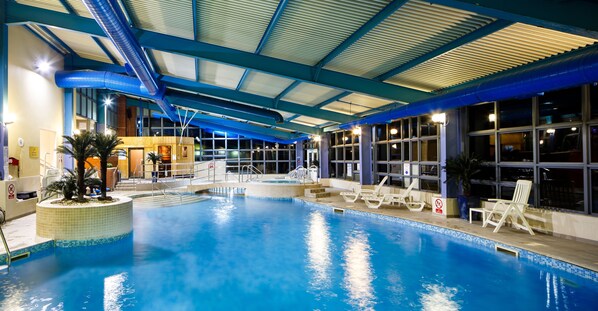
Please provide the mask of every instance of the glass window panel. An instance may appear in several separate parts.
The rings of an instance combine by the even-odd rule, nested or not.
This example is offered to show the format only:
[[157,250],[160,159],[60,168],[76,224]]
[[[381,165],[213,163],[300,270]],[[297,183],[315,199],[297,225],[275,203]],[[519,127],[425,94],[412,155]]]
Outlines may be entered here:
[[473,196],[476,196],[482,198],[480,199],[497,198],[496,188],[497,187],[493,185],[477,184],[472,184],[472,188],[471,192]]
[[471,136],[469,139],[469,148],[472,153],[474,153],[480,157],[485,161],[489,161],[494,162],[495,160],[495,135],[486,135],[484,136]]
[[164,128],[163,131],[163,136],[174,136],[175,134],[175,132],[173,128]]
[[143,127],[149,127],[149,119],[148,117],[144,117],[143,120]]
[[531,180],[535,179],[534,178],[534,169],[532,168],[519,168],[502,167],[500,170],[501,177],[500,180],[503,181],[516,181],[520,179]]
[[411,161],[419,161],[419,142],[412,142],[411,155]]
[[276,162],[267,162],[266,165],[266,174],[275,174],[277,169],[276,168]]
[[289,145],[287,144],[278,144],[278,148],[279,150],[283,149],[285,150],[289,149]]
[[214,140],[214,149],[225,149],[225,140]]
[[174,121],[173,123],[170,119],[167,118],[164,118],[163,121],[163,126],[166,127],[175,127]]
[[501,148],[500,161],[520,161],[529,162],[533,161],[533,138],[531,132],[524,132],[520,133],[510,133],[500,134],[500,140]]
[[239,147],[239,141],[236,139],[230,139],[228,140],[227,141],[227,149],[238,149]]
[[274,150],[266,149],[265,152],[265,160],[276,160],[276,151]]
[[540,205],[543,207],[551,207],[553,208],[580,211],[584,211],[583,192],[583,169],[549,168],[540,168]]
[[267,142],[264,142],[265,149],[274,149],[275,147],[275,143],[269,142],[265,141]]
[[278,160],[289,160],[289,151],[287,150],[279,150],[278,153]]
[[598,83],[592,83],[594,84],[590,84],[589,89],[590,87],[590,100],[591,114],[591,118],[594,119],[598,118]]
[[228,150],[226,154],[227,158],[230,159],[237,159],[239,156],[239,151],[235,150]]
[[161,118],[151,118],[150,121],[150,126],[153,127],[161,127]]
[[572,128],[548,129],[539,131],[539,140],[540,162],[582,162],[582,156],[581,147],[580,130],[576,127],[570,127]]
[[421,171],[420,175],[423,176],[438,176],[438,165],[421,165]]
[[352,150],[353,150],[353,160],[357,161],[358,159],[359,161],[359,156],[360,156],[359,152],[359,148],[358,146],[354,146]]
[[344,160],[348,161],[352,161],[353,159],[353,152],[352,147],[348,146],[350,147],[345,147],[343,148],[345,153],[344,158]]
[[409,130],[409,121],[408,119],[404,119],[401,124],[402,124],[402,138],[407,139],[410,137]]
[[202,139],[201,142],[201,148],[205,150],[206,149],[213,149],[213,147],[212,140]]
[[412,138],[418,137],[418,124],[417,117],[413,117],[415,118],[410,118],[411,132],[411,134],[410,132]]
[[420,116],[420,134],[422,137],[427,136],[436,136],[438,132],[438,126],[436,123],[432,122],[431,116],[429,115],[423,115],[425,116]]
[[[337,151],[337,148],[334,148],[330,149],[329,153],[329,157],[331,161],[333,161],[337,159],[336,155]],[[294,159],[293,155],[292,157],[291,155],[291,159]]]
[[590,146],[591,158],[591,162],[598,162],[598,126],[591,126],[590,129],[589,133],[590,137]]
[[393,186],[399,187],[403,187],[404,185],[404,178],[401,176],[392,176],[388,179],[390,179],[390,184]]
[[[379,184],[386,175],[377,174],[375,178],[375,184]],[[388,184],[388,181],[385,183]]]
[[377,170],[378,172],[387,173],[388,171],[388,169],[387,164],[378,164],[377,166]]
[[352,144],[352,141],[353,135],[351,131],[347,131],[343,132],[343,140],[345,144]]
[[434,140],[427,140],[421,141],[421,161],[438,161],[438,143],[436,139],[432,139]]
[[405,156],[405,161],[409,161],[410,151],[410,146],[409,142],[406,142],[402,143],[402,144]]
[[496,180],[496,173],[495,166],[480,166],[480,171],[476,174],[472,176],[472,179],[479,180],[493,181]]
[[390,146],[390,160],[393,161],[400,161],[401,159],[401,143],[391,143]]
[[382,124],[384,125],[376,125],[374,128],[374,133],[376,136],[376,141],[386,140],[387,139],[386,132],[386,124]]
[[495,125],[495,122],[490,122],[488,115],[495,114],[494,107],[494,103],[487,103],[481,105],[471,106],[468,108],[469,128],[470,131],[476,131],[483,130],[494,129]]
[[500,127],[503,128],[525,126],[532,126],[532,100],[530,97],[529,99],[517,100],[511,100],[499,102],[499,111],[500,116],[499,121]]
[[419,183],[420,185],[420,189],[424,191],[429,191],[438,192],[439,190],[439,182],[438,180],[434,180],[420,179]]
[[264,159],[264,155],[263,150],[254,150],[256,151],[252,151],[252,158],[254,161],[257,160],[262,160]]
[[214,131],[214,138],[226,138],[226,133],[224,132],[218,131]]
[[202,130],[202,138],[213,138],[213,133],[211,132],[205,131],[207,130]]
[[292,149],[291,152],[291,156],[290,154],[291,160],[295,160],[295,157],[296,151]]
[[538,97],[539,101],[539,108],[540,124],[550,124],[564,122],[581,121],[581,113],[582,93],[580,87],[573,88],[549,92],[548,92]]
[[251,152],[249,151],[240,151],[239,154],[240,159],[243,160],[250,160],[251,158]]
[[278,162],[278,166],[277,173],[280,174],[286,174],[289,172],[290,172],[289,166],[289,162],[281,161],[282,162]]
[[252,140],[253,148],[254,149],[263,149],[264,145],[263,146],[263,141],[261,140]]
[[598,212],[598,170],[591,170],[591,182],[592,203],[591,210],[592,208],[592,213],[597,214]]
[[402,165],[400,164],[390,164],[390,173],[395,174],[403,174],[402,167]]
[[226,155],[226,150],[224,149],[218,149],[220,150],[216,150],[212,153],[216,156],[225,157]]
[[386,161],[388,160],[388,156],[387,152],[388,144],[377,144],[376,147],[376,156],[378,161]]
[[251,140],[245,139],[241,139],[239,142],[239,148],[242,149],[251,149]]
[[393,122],[388,126],[389,130],[388,129],[389,140],[400,139],[401,137],[401,123],[400,121],[397,121]]

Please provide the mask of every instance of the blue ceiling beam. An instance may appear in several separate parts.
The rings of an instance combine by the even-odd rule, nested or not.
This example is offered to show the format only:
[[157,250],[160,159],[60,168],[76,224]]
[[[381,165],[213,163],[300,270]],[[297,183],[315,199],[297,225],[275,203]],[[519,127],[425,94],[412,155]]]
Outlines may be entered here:
[[[197,11],[198,7],[197,6],[197,0],[192,0],[193,26],[194,40],[198,41],[199,39],[199,29]],[[196,81],[200,81],[199,72],[199,59],[195,58],[194,60],[195,64],[195,72],[196,74],[195,79]]]
[[[281,0],[278,5],[257,47],[254,54],[260,54],[262,50],[266,44],[269,38],[277,23],[285,9],[288,2],[288,0]],[[245,70],[242,76],[237,85],[236,90],[240,90],[250,70]]]
[[502,20],[497,20],[465,35],[449,43],[426,54],[420,56],[389,71],[382,74],[374,78],[375,80],[384,81],[396,75],[443,54],[461,46],[479,39],[500,30],[513,24],[513,22]]
[[80,56],[73,56],[65,60],[65,70],[75,70],[79,69],[83,70],[83,69],[99,71],[108,71],[123,74],[128,74],[124,67],[116,64],[109,64],[79,57]]
[[76,14],[77,16],[76,12],[69,3],[65,0],[59,0],[63,7],[71,14]]
[[358,118],[346,115],[330,111],[323,110],[308,106],[286,101],[278,101],[278,104],[275,108],[275,100],[271,98],[267,97],[206,84],[169,76],[165,76],[161,79],[169,88],[189,90],[196,93],[223,98],[264,108],[274,109],[335,122],[340,123],[345,123],[341,120],[354,120]]
[[[143,47],[186,56],[200,58],[255,70],[296,80],[300,80],[334,88],[371,95],[377,97],[406,102],[411,102],[430,98],[433,94],[425,92],[361,77],[324,69],[320,71],[317,79],[314,78],[315,67],[307,65],[219,46],[206,43],[157,33],[136,28],[131,28],[139,42]],[[94,20],[68,14],[17,4],[19,3],[7,3],[8,11],[7,19],[9,23],[26,23],[30,22],[49,25],[104,37],[105,35]]]
[[508,1],[484,0],[428,0],[425,2],[444,5],[500,19],[528,24],[587,37],[598,39],[598,20],[595,13],[598,12],[598,1],[566,1],[544,0]]
[[316,66],[316,68],[321,68],[323,67],[360,39],[370,31],[384,21],[388,17],[393,14],[407,2],[407,0],[394,0],[364,24],[356,31],[347,38],[333,50],[322,59]]

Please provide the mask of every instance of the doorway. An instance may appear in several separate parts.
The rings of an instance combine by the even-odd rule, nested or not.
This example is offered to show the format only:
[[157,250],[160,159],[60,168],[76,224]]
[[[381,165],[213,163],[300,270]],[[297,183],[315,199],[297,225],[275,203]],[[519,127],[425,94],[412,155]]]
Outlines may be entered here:
[[316,149],[307,149],[307,168],[309,168],[313,165],[319,167],[318,150]]
[[144,148],[129,148],[128,152],[129,156],[129,178],[143,178],[144,174]]

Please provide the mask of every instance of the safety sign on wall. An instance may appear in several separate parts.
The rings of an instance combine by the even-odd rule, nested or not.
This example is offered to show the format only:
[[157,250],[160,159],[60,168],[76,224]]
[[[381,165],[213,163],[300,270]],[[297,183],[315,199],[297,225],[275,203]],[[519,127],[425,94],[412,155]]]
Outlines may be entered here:
[[434,214],[441,215],[446,215],[446,199],[444,198],[438,197],[434,197],[433,199],[432,210]]
[[10,199],[15,199],[15,195],[16,191],[15,186],[14,184],[9,184],[7,188],[7,197],[10,201]]

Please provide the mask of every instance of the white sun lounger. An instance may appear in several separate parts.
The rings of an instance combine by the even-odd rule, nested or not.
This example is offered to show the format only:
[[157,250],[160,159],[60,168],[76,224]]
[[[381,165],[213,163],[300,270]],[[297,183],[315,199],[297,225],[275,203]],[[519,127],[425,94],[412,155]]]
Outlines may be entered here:
[[385,183],[389,176],[385,176],[382,180],[375,188],[376,189],[361,189],[357,191],[349,192],[341,192],[340,194],[346,202],[350,202],[352,203],[357,201],[357,200],[365,195],[369,196],[373,195],[377,195],[379,194],[382,187]]
[[413,179],[413,181],[405,191],[399,194],[389,194],[373,196],[364,196],[363,198],[366,204],[370,208],[378,208],[382,205],[394,205],[392,204],[404,205],[411,211],[416,211],[421,212],[425,206],[425,202],[413,201],[413,200],[410,194],[417,181]]
[[[535,234],[523,214],[528,205],[528,201],[532,186],[532,182],[527,180],[518,180],[517,182],[512,200],[494,199],[488,200],[496,203],[492,209],[486,209],[488,215],[485,217],[483,227],[485,227],[489,224],[496,227],[493,232],[497,233],[504,224],[508,218],[511,219],[512,226],[516,228],[526,230],[532,235]],[[498,221],[493,220],[492,216],[501,216]],[[521,219],[522,224],[518,223],[519,219]]]

